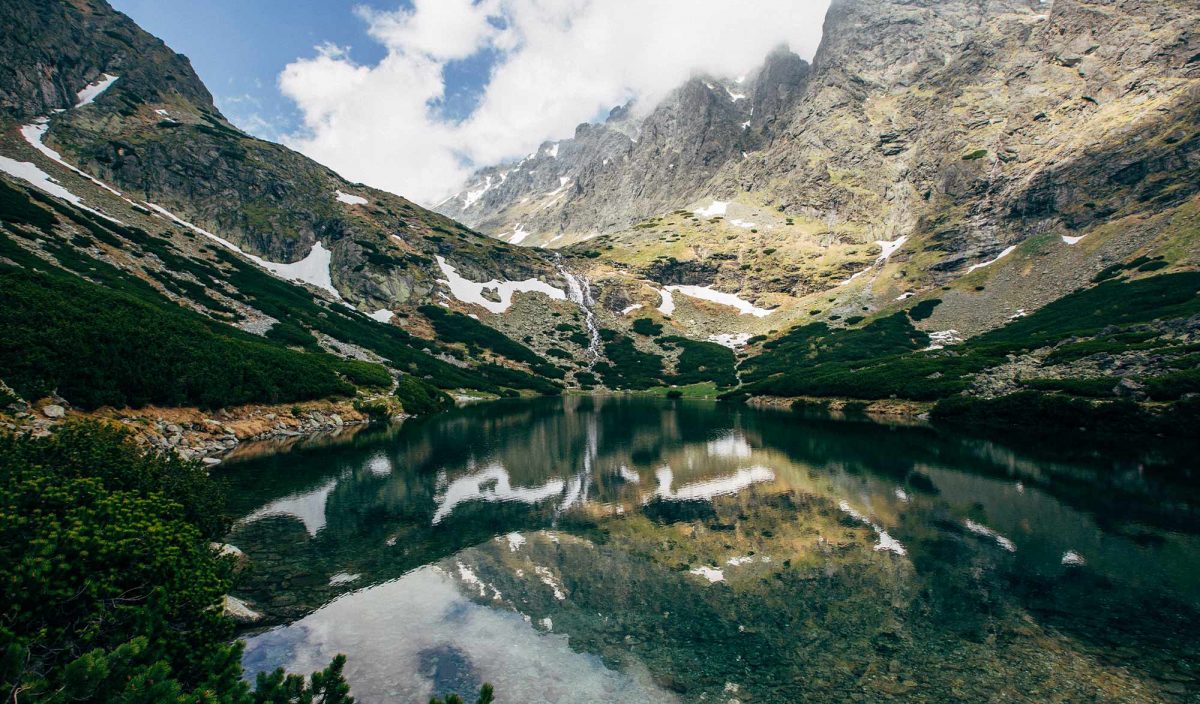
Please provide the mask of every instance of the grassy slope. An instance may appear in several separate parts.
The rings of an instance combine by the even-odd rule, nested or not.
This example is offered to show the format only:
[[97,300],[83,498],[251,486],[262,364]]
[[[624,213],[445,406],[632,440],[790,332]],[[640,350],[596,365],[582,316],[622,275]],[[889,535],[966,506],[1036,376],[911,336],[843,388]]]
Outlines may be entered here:
[[[414,338],[396,326],[378,323],[348,307],[328,304],[301,287],[280,280],[220,248],[203,245],[192,251],[168,232],[160,236],[102,220],[33,191],[25,191],[0,182],[0,252],[4,259],[4,328],[9,332],[3,345],[5,379],[23,393],[40,394],[55,389],[78,405],[167,403],[213,406],[258,401],[289,401],[354,392],[352,383],[377,384],[386,375],[381,366],[341,359],[318,351],[317,334],[373,351],[395,368],[447,388],[471,388],[498,393],[506,389],[528,389],[548,393],[558,390],[555,383],[528,373],[489,363],[469,370],[446,363],[423,351],[440,345]],[[264,339],[224,324],[242,318],[235,301],[278,320]],[[113,255],[138,263],[158,261],[161,268],[110,265]],[[168,292],[208,313],[208,317],[166,298]]]
[[[764,353],[747,361],[743,367],[744,393],[785,396],[835,396],[875,400],[892,396],[921,400],[933,400],[956,395],[969,388],[975,374],[1003,363],[1010,355],[1052,346],[1073,338],[1091,338],[1091,346],[1117,352],[1136,344],[1120,337],[1123,329],[1152,321],[1184,318],[1200,313],[1200,272],[1185,272],[1127,280],[1110,280],[1064,297],[1032,314],[944,351],[920,351],[926,340],[904,312],[875,320],[861,327],[833,330],[820,323],[797,328],[764,346]],[[1178,382],[1195,374],[1196,362],[1189,346],[1166,340],[1155,346],[1142,346],[1179,359]],[[1151,392],[1169,399],[1172,386],[1159,379],[1149,379]],[[1067,354],[1071,348],[1060,348],[1055,354]]]

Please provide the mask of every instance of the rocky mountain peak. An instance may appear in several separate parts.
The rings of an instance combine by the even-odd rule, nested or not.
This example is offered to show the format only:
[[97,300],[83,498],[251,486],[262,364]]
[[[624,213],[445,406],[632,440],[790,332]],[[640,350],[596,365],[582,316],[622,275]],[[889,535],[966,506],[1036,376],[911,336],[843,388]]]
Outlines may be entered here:
[[804,83],[811,69],[810,65],[785,45],[780,45],[770,52],[754,81],[750,101],[752,112],[751,126],[763,140],[769,141],[779,120],[784,117],[804,89]]
[[20,120],[74,107],[79,91],[107,74],[122,77],[104,96],[105,101],[121,101],[130,105],[140,102],[164,102],[171,96],[178,96],[219,117],[211,96],[186,57],[173,51],[160,40],[142,31],[125,16],[104,5],[79,0],[72,2],[37,2],[33,0],[7,0],[0,8],[0,20],[8,37],[0,46],[0,111]]
[[[785,114],[800,94],[810,67],[784,45],[769,52],[763,66],[750,76],[737,78],[697,75],[689,78],[651,109],[638,111],[632,103],[614,108],[603,123],[578,126],[574,138],[558,142],[554,163],[545,161],[542,153],[475,173],[464,190],[436,207],[438,211],[513,243],[558,245],[628,226],[661,210],[685,204],[725,165],[768,142],[781,115]],[[513,174],[539,174],[512,179]]]

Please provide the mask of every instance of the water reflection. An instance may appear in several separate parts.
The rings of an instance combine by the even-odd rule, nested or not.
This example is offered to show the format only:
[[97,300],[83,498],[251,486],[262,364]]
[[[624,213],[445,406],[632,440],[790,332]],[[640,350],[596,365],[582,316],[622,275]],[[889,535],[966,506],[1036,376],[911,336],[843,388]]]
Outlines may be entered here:
[[335,651],[348,652],[354,692],[364,701],[414,701],[488,680],[510,701],[836,701],[918,696],[927,700],[1189,701],[1198,696],[1195,632],[1200,594],[1197,488],[1176,456],[1156,447],[1118,458],[1084,448],[1021,448],[911,428],[813,420],[733,406],[634,399],[579,397],[484,404],[399,428],[366,430],[340,443],[300,446],[223,468],[239,518],[228,540],[251,557],[236,591],[279,626],[250,638],[246,666],[311,669]]
[[[431,521],[436,524],[452,513],[459,504],[473,501],[508,502],[518,502],[532,505],[563,494],[565,483],[562,479],[553,479],[540,486],[528,488],[512,487],[509,473],[501,463],[494,463],[483,469],[454,480],[433,498],[438,506]],[[572,501],[579,490],[579,478],[572,478],[575,484],[566,501]],[[438,484],[446,484],[445,473],[440,473]]]

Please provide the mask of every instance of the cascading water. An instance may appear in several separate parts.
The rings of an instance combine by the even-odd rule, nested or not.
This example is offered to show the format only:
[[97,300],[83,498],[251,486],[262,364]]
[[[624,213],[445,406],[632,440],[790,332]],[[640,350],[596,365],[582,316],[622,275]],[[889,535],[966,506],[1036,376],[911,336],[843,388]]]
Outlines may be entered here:
[[568,299],[578,305],[583,313],[585,325],[589,334],[588,361],[588,369],[592,367],[599,357],[600,337],[599,328],[592,307],[594,303],[591,293],[590,284],[586,277],[572,273],[562,264],[561,258],[556,257],[556,267],[561,276],[566,280]]

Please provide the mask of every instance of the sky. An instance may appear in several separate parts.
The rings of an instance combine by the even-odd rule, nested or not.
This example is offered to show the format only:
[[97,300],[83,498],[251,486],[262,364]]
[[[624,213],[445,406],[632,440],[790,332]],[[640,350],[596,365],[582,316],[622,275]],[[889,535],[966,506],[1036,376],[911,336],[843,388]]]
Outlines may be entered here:
[[251,134],[288,145],[349,178],[432,205],[461,188],[474,169],[525,155],[545,141],[570,137],[579,122],[593,121],[613,107],[632,100],[639,109],[649,109],[690,76],[699,73],[734,77],[752,72],[772,47],[784,42],[807,60],[816,52],[828,0],[203,0],[111,0],[113,5],[190,59],[226,117]]

